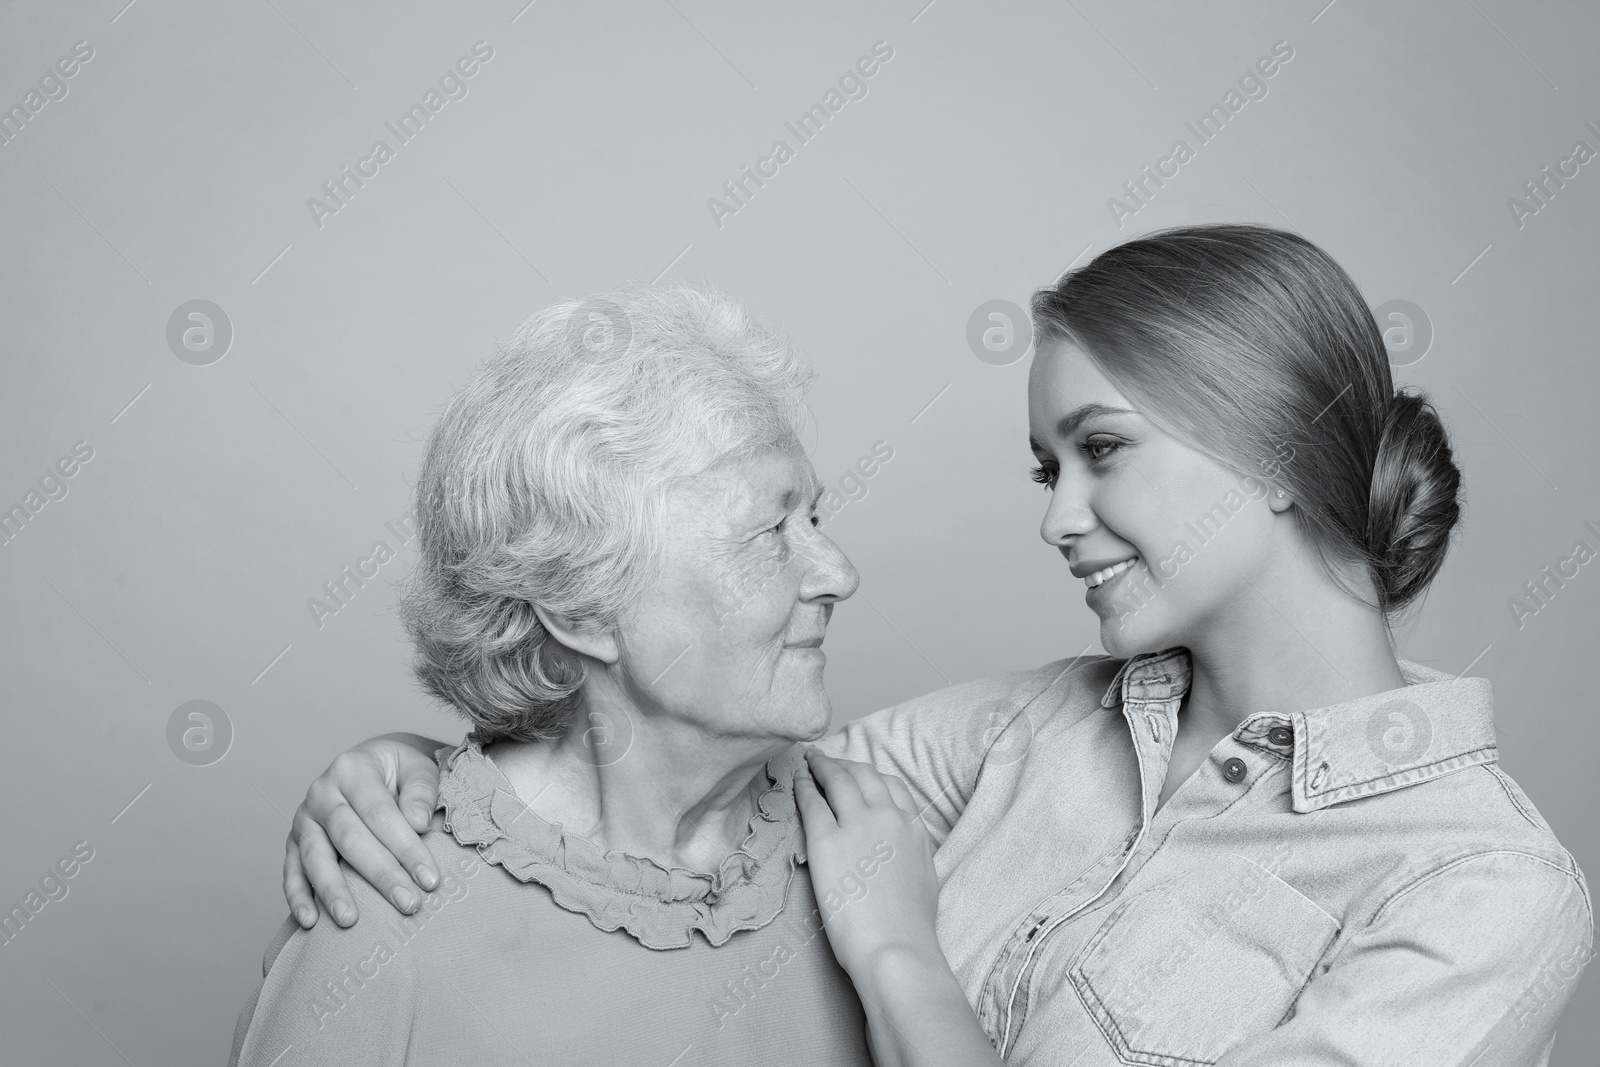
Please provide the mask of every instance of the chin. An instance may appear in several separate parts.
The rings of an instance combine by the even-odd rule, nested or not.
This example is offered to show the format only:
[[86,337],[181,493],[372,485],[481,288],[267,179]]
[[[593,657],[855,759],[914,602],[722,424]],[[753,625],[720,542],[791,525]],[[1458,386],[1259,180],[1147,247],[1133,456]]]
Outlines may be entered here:
[[1182,642],[1171,639],[1165,628],[1153,625],[1154,620],[1140,618],[1137,614],[1130,616],[1116,616],[1102,617],[1100,628],[1101,645],[1114,658],[1125,659],[1144,653],[1160,651]]
[[828,733],[831,726],[831,715],[828,719],[818,724],[813,728],[804,733],[793,738],[796,743],[812,743],[824,737]]
[[829,730],[832,724],[832,711],[831,702],[825,695],[819,700],[806,702],[807,714],[796,723],[797,736],[795,740],[807,742],[814,741],[824,736]]
[[786,710],[785,720],[776,732],[794,742],[812,742],[824,736],[832,726],[832,712],[831,701],[825,692],[799,694]]

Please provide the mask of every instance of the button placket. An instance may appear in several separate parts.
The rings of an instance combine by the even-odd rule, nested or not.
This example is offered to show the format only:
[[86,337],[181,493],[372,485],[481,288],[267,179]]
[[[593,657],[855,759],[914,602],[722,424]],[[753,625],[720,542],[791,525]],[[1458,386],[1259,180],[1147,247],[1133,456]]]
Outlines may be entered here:
[[[979,1011],[980,1024],[1003,1045],[1012,1017],[1011,1007],[1041,939],[1101,896],[1125,863],[1129,850],[1125,840],[1122,846],[1113,844],[1100,860],[1069,883],[1039,903],[1012,931],[985,980]],[[1079,896],[1085,886],[1100,882],[1100,889],[1086,896]],[[1137,840],[1139,828],[1135,827],[1129,838]]]
[[[1120,849],[1115,848],[1098,863],[1093,870],[1115,867],[1098,891],[1071,906],[1058,911],[1050,908],[1050,904],[1065,894],[1058,893],[1035,909],[1034,914],[1042,916],[1022,934],[1020,928],[1014,930],[1010,942],[1002,955],[1004,966],[992,969],[990,981],[986,983],[984,1018],[995,1017],[1000,1038],[999,1049],[1004,1056],[1026,1018],[1027,987],[1044,942],[1060,927],[1097,903],[1128,871],[1135,850],[1144,837],[1149,823],[1142,818],[1126,836]],[[992,1016],[988,1006],[993,980],[997,976],[1003,980],[1009,979],[1010,993],[1000,999],[998,987],[993,989],[999,1010],[996,1016]],[[1079,885],[1091,872],[1085,872],[1073,885]],[[1024,1006],[1020,1016],[1014,1012],[1019,1002]]]
[[[1175,716],[1183,695],[1172,693],[1174,678],[1169,672],[1145,678],[1127,677],[1132,661],[1124,666],[1113,686],[1120,685],[1122,710],[1129,727],[1143,795],[1138,820],[1120,847],[1074,881],[1074,888],[1096,872],[1110,874],[1097,891],[1068,903],[1068,890],[1059,891],[1035,908],[1033,914],[1043,919],[1015,929],[985,981],[979,1014],[989,1035],[999,1035],[998,1050],[1005,1056],[1026,1018],[1027,988],[1043,945],[1057,929],[1100,901],[1129,870],[1136,850],[1157,814],[1154,804],[1171,754]],[[1115,708],[1109,691],[1103,706]],[[1140,710],[1144,713],[1145,729],[1139,729]],[[1058,901],[1066,907],[1053,908]]]

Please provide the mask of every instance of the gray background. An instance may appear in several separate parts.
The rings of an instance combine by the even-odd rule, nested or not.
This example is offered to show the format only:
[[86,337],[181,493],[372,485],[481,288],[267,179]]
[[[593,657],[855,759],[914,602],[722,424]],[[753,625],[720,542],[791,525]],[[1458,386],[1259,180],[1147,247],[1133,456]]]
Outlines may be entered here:
[[[816,468],[833,485],[880,439],[896,454],[827,526],[863,572],[862,592],[834,615],[828,679],[841,720],[947,683],[1098,648],[1080,585],[1036,536],[1045,495],[1026,478],[1024,359],[1001,367],[977,359],[965,340],[968,317],[984,300],[1025,298],[1072,263],[1139,231],[1188,221],[1243,220],[1290,226],[1326,247],[1373,302],[1413,300],[1432,322],[1432,349],[1397,375],[1432,392],[1453,430],[1469,488],[1466,527],[1421,616],[1401,633],[1404,656],[1495,681],[1503,760],[1589,872],[1600,871],[1593,755],[1600,737],[1588,684],[1600,611],[1600,565],[1587,566],[1519,629],[1507,601],[1599,524],[1592,336],[1600,162],[1589,164],[1519,229],[1506,200],[1600,125],[1600,18],[1592,4],[1502,0],[980,4],[965,0],[785,5],[688,1],[316,5],[296,0],[217,5],[116,1],[0,9],[0,106],[11,107],[80,39],[95,55],[1,152],[0,509],[18,502],[81,439],[95,455],[0,553],[6,760],[0,904],[9,909],[79,840],[95,855],[0,955],[0,1003],[7,1060],[33,1064],[218,1063],[283,910],[278,887],[286,815],[333,753],[388,728],[460,734],[411,684],[391,586],[413,557],[385,524],[408,511],[408,489],[432,416],[475,366],[539,306],[634,281],[685,279],[723,285],[787,331],[822,374],[814,395]],[[719,229],[705,201],[769,146],[879,39],[895,51],[868,87]],[[358,157],[478,39],[495,50],[468,87],[319,229],[305,202]],[[1295,58],[1120,229],[1106,201],[1158,157],[1280,39]],[[180,362],[165,340],[168,316],[191,299],[215,301],[233,324],[232,349],[209,367]],[[168,748],[167,720],[190,699],[215,701],[234,731],[225,759],[193,767]],[[400,554],[319,630],[306,601],[382,539]],[[1600,1039],[1600,984],[1588,976],[1568,1013],[1553,1063],[1579,1064]]]

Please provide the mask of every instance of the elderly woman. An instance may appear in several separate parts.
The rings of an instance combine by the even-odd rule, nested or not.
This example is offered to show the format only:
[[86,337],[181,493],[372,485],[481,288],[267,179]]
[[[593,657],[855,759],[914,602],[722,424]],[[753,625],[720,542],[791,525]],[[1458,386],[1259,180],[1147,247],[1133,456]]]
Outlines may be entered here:
[[450,404],[431,437],[417,490],[422,558],[401,606],[424,686],[472,723],[464,742],[438,750],[440,804],[423,840],[441,877],[423,902],[358,887],[361,927],[287,922],[266,952],[263,985],[239,1019],[233,1064],[642,1063],[867,1064],[860,1004],[826,944],[809,880],[794,869],[805,858],[792,788],[802,742],[821,737],[831,722],[820,648],[834,603],[853,594],[858,576],[842,552],[813,527],[819,484],[796,439],[806,377],[781,339],[756,327],[729,298],[691,290],[654,290],[556,306],[536,315]]

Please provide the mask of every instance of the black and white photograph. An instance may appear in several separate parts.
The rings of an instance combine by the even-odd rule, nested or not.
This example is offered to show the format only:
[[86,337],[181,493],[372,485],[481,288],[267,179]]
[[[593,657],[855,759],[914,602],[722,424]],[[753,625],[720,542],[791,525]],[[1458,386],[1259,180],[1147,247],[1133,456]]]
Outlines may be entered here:
[[0,1063],[45,1067],[1591,1067],[1600,1057],[1591,872],[1600,871],[1600,704],[1585,679],[1600,650],[1600,360],[1592,317],[1600,273],[1600,8],[1580,0],[904,0],[790,5],[712,0],[373,2],[0,3],[0,578],[7,827],[0,865]]

